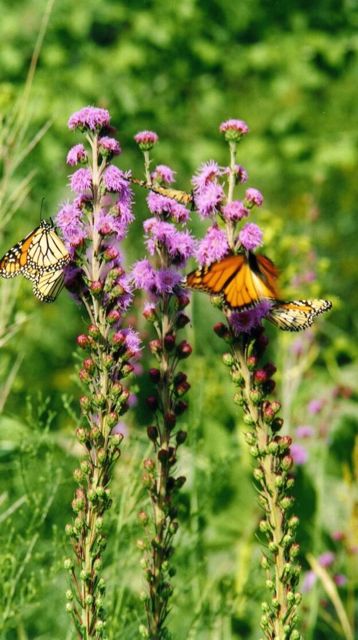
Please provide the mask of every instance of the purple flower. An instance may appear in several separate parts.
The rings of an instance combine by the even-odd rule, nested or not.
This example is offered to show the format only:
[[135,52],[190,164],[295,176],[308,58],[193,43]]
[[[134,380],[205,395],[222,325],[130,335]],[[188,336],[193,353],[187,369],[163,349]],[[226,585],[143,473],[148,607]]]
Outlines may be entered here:
[[241,230],[239,233],[239,239],[243,247],[248,250],[252,250],[263,244],[262,243],[263,239],[263,234],[260,228],[256,224],[252,223],[247,223]]
[[151,174],[152,181],[156,181],[161,183],[164,182],[170,184],[175,182],[175,172],[169,167],[165,165],[157,165],[153,172]]
[[230,119],[220,124],[219,131],[225,134],[225,139],[229,141],[240,141],[241,137],[247,134],[249,130],[248,126],[245,121],[241,120],[234,119]]
[[342,587],[346,585],[347,583],[347,577],[343,574],[336,574],[333,578],[333,579],[335,583],[338,587]]
[[248,174],[246,170],[243,166],[239,164],[235,164],[234,168],[236,181],[238,183],[246,183],[248,179]]
[[198,210],[199,214],[203,219],[208,218],[213,216],[217,213],[219,204],[223,201],[225,195],[223,189],[219,184],[211,182],[202,190],[197,192],[195,196],[195,204]]
[[172,269],[163,269],[158,270],[155,275],[156,293],[160,295],[173,293],[174,289],[180,282],[182,278],[180,274]]
[[211,183],[216,181],[216,178],[222,174],[222,171],[219,166],[215,161],[209,161],[202,164],[199,169],[196,175],[192,179],[192,183],[195,191],[201,191],[207,187]]
[[84,163],[87,159],[87,153],[83,144],[77,144],[70,149],[67,155],[66,162],[68,165],[73,166],[79,163]]
[[318,561],[321,566],[325,568],[326,568],[330,567],[333,563],[335,559],[335,555],[332,551],[327,551],[322,554],[318,557]]
[[131,274],[134,284],[137,289],[142,289],[146,291],[153,291],[156,283],[156,275],[154,269],[148,260],[144,259],[136,262],[133,266]]
[[145,130],[146,131],[138,132],[134,137],[135,141],[139,146],[142,151],[148,151],[157,143],[159,139],[158,135],[154,132]]
[[235,200],[223,206],[222,209],[223,216],[226,221],[236,222],[249,215],[249,211],[240,200]]
[[127,225],[123,223],[120,217],[116,217],[112,215],[104,210],[103,210],[98,213],[95,222],[95,226],[96,230],[103,235],[115,234],[119,241],[123,239],[126,235]]
[[148,250],[151,255],[155,255],[158,243],[165,248],[172,259],[172,262],[179,266],[184,264],[188,258],[192,256],[194,252],[195,242],[190,233],[186,231],[178,231],[175,226],[167,222],[159,221],[155,218],[150,218],[144,222],[144,231],[152,236],[146,239],[146,245]]
[[125,343],[126,347],[131,353],[131,357],[138,357],[142,348],[141,344],[141,340],[139,334],[135,330],[131,328],[127,328],[122,330],[122,331],[125,336]]
[[293,443],[290,448],[290,452],[293,459],[296,465],[303,465],[307,462],[308,458],[308,453],[306,449],[301,445],[297,443]]
[[308,438],[313,436],[314,435],[314,431],[313,427],[307,425],[303,425],[296,428],[296,436],[299,438]]
[[196,243],[190,232],[186,231],[176,231],[175,235],[171,236],[169,240],[169,252],[172,259],[173,264],[178,266],[183,267],[188,259],[194,255]]
[[171,217],[177,222],[186,222],[190,216],[189,212],[186,207],[177,202],[173,199],[153,192],[150,192],[147,197],[147,202],[149,210],[154,214],[159,215],[166,217]]
[[105,109],[89,106],[81,109],[70,116],[68,123],[69,130],[70,129],[80,128],[82,130],[87,128],[93,131],[109,126],[110,120],[110,113]]
[[263,196],[260,191],[254,188],[248,188],[245,193],[245,202],[248,207],[251,208],[255,205],[260,207],[263,203]]
[[80,219],[81,217],[81,210],[71,203],[64,203],[58,212],[56,218],[56,223],[62,232],[66,245],[70,245],[77,246],[87,237],[82,223]]
[[272,304],[269,300],[263,300],[253,307],[244,311],[232,312],[230,316],[229,321],[235,334],[245,333],[250,332],[254,328],[260,325],[262,319],[266,317],[271,308]]
[[86,168],[81,168],[74,172],[70,177],[70,187],[73,192],[80,194],[92,188],[92,176],[90,170]]
[[114,165],[109,165],[105,170],[103,174],[103,181],[107,191],[112,192],[121,192],[124,187],[124,182],[128,189],[128,185],[125,180],[123,172]]
[[317,580],[317,577],[314,571],[310,571],[306,572],[304,578],[302,588],[302,592],[305,593],[310,591],[313,587]]
[[119,421],[112,429],[111,434],[114,435],[119,435],[124,436],[122,437],[128,436],[128,427],[126,423],[122,421]]
[[98,143],[100,152],[104,155],[110,155],[112,156],[120,154],[122,150],[118,141],[114,138],[106,136],[99,138]]
[[204,266],[208,266],[214,262],[222,259],[228,252],[229,248],[226,235],[224,231],[218,228],[215,224],[209,228],[205,236],[200,242],[196,254],[196,258],[200,265]]
[[323,408],[325,403],[324,399],[314,399],[308,403],[308,412],[314,415],[320,413]]

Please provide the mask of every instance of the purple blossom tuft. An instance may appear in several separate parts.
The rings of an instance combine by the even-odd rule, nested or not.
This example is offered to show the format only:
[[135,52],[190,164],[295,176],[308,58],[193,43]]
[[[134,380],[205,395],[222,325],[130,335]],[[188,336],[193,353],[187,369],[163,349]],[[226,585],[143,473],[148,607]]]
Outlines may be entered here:
[[160,183],[164,182],[168,184],[175,182],[175,172],[169,167],[165,165],[157,165],[153,172],[151,174],[151,179]]
[[115,138],[104,136],[98,139],[98,144],[100,152],[104,155],[118,155],[122,152],[119,142]]
[[263,235],[262,231],[258,225],[251,223],[247,223],[241,230],[239,234],[239,240],[244,248],[248,250],[252,250],[263,244],[262,243],[263,239]]
[[267,316],[271,308],[272,304],[269,300],[263,300],[250,309],[231,313],[229,320],[235,334],[251,332],[250,331],[254,328],[260,325],[263,318]]
[[138,289],[142,289],[146,291],[153,291],[156,283],[156,274],[154,269],[148,260],[144,259],[136,262],[133,266],[131,275],[135,286]]
[[315,415],[321,412],[323,408],[325,403],[324,399],[314,399],[308,403],[308,410],[311,414]]
[[131,328],[127,328],[122,330],[122,331],[125,336],[125,343],[126,347],[130,352],[132,357],[138,357],[142,348],[141,344],[141,340],[139,334],[135,330]]
[[306,449],[301,445],[297,443],[293,443],[290,448],[290,452],[293,459],[296,465],[303,465],[307,462],[308,458],[308,453]]
[[296,428],[296,436],[299,438],[309,438],[313,436],[314,435],[314,431],[313,427],[307,425],[303,425]]
[[105,109],[89,106],[81,109],[70,116],[68,123],[69,130],[78,128],[82,129],[89,129],[93,131],[109,126],[110,120],[110,113]]
[[193,255],[195,246],[195,241],[189,232],[185,231],[178,231],[175,226],[167,222],[161,221],[154,218],[150,218],[144,222],[144,229],[146,234],[150,235],[145,242],[148,250],[151,255],[155,254],[158,244],[166,249],[172,260],[178,266],[183,266],[188,258]]
[[225,195],[222,187],[218,184],[213,182],[208,184],[206,188],[200,191],[195,194],[195,203],[198,210],[199,214],[203,219],[211,217],[215,215],[218,211],[218,207],[224,199]]
[[73,166],[86,161],[87,159],[87,153],[84,146],[81,144],[77,144],[70,149],[67,155],[66,162],[68,165]]
[[245,204],[249,207],[251,208],[256,205],[257,206],[261,206],[263,203],[263,197],[262,193],[258,190],[254,188],[248,188],[245,193]]
[[103,210],[98,213],[95,222],[95,227],[97,231],[103,235],[115,234],[119,241],[123,239],[126,235],[127,225],[123,223],[119,216],[117,217]]
[[141,150],[145,151],[149,150],[158,142],[159,138],[156,133],[151,131],[145,130],[146,131],[139,132],[134,136],[134,140],[139,146]]
[[226,221],[236,222],[240,220],[249,215],[248,209],[244,206],[243,202],[239,200],[235,200],[223,206],[222,210],[223,216]]
[[246,170],[243,166],[239,164],[235,164],[234,168],[236,181],[238,183],[246,183],[248,179],[248,174]]
[[196,175],[192,178],[192,183],[195,191],[201,191],[207,187],[211,183],[216,181],[216,178],[222,174],[222,171],[219,166],[215,161],[208,161],[200,166],[198,171]]
[[149,210],[154,214],[173,218],[177,222],[186,222],[190,216],[189,212],[186,207],[176,202],[174,199],[151,192],[147,195],[147,202]]
[[214,262],[222,259],[228,252],[229,248],[226,235],[224,231],[218,228],[215,224],[209,228],[205,236],[200,242],[196,252],[196,258],[200,265],[207,266]]
[[318,557],[318,561],[321,566],[325,568],[327,568],[332,565],[335,559],[335,555],[332,551],[327,551],[322,554]]
[[125,180],[123,172],[114,165],[109,165],[105,170],[103,174],[103,181],[107,191],[112,192],[122,192],[125,184],[128,189],[127,181]]
[[242,136],[247,134],[249,130],[247,123],[245,121],[236,119],[230,119],[221,123],[219,128],[220,132],[225,134],[226,140],[239,140]]
[[70,187],[73,192],[80,194],[91,189],[92,185],[92,178],[90,170],[86,168],[81,168],[74,172],[70,177]]
[[156,292],[158,295],[174,293],[173,292],[175,288],[181,281],[181,276],[178,272],[168,268],[166,269],[162,268],[157,271],[155,278],[156,288]]
[[66,244],[68,246],[77,246],[87,237],[82,223],[80,219],[81,217],[81,210],[72,203],[64,203],[58,212],[56,218],[56,223],[61,230]]

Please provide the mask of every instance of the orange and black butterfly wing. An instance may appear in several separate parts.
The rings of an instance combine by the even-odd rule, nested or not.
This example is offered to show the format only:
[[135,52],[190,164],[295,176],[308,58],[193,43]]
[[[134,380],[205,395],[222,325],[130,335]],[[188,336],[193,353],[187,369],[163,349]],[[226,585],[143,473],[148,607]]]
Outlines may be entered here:
[[317,316],[331,308],[332,304],[330,301],[321,299],[313,299],[311,300],[276,301],[270,310],[267,317],[272,323],[282,330],[291,331],[298,331],[303,330],[311,326]]
[[31,245],[38,232],[40,227],[38,227],[30,233],[22,240],[9,249],[1,259],[0,262],[0,275],[5,278],[11,278],[20,274],[20,273],[29,279],[34,280],[30,270],[27,274],[26,270],[28,257],[28,252]]
[[186,285],[190,288],[203,290],[213,295],[221,295],[227,307],[233,310],[248,308],[256,305],[262,299],[275,299],[279,296],[276,284],[278,273],[276,268],[270,260],[264,256],[259,256],[249,253],[248,257],[242,254],[228,256],[222,260],[214,263],[208,267],[204,267],[189,274],[186,279]]

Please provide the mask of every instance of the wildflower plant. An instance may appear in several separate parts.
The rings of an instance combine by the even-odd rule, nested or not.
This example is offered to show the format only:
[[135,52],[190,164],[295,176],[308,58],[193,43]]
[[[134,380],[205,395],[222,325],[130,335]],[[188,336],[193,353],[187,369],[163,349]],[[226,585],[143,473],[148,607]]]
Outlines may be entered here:
[[[221,296],[214,296],[213,301],[224,312],[227,322],[216,323],[214,331],[229,347],[223,358],[237,390],[233,400],[243,408],[243,420],[248,429],[245,435],[255,464],[254,477],[260,505],[265,513],[259,525],[259,532],[264,548],[261,564],[265,572],[267,589],[270,595],[262,604],[261,629],[268,640],[293,640],[301,637],[297,628],[297,610],[302,596],[295,591],[301,574],[297,561],[299,547],[294,540],[299,519],[292,514],[293,499],[292,494],[293,479],[292,474],[293,459],[290,453],[291,437],[279,435],[284,421],[279,417],[280,403],[271,397],[275,384],[273,378],[276,368],[273,363],[265,360],[268,339],[260,322],[270,313],[271,303],[265,298],[242,310],[231,310]],[[206,234],[197,246],[196,257],[200,266],[204,268],[223,258],[229,253],[245,253],[252,252],[263,244],[263,232],[257,224],[248,220],[254,209],[263,205],[263,195],[256,189],[247,187],[241,200],[235,193],[249,179],[246,170],[237,163],[237,148],[240,141],[249,132],[246,122],[232,119],[221,124],[220,129],[229,145],[230,162],[228,167],[220,167],[214,160],[203,164],[193,179],[193,193],[196,208],[201,219],[211,221]]]
[[86,332],[78,336],[77,343],[84,355],[78,375],[84,392],[80,400],[82,418],[76,434],[83,451],[81,462],[73,474],[78,485],[72,505],[75,519],[66,528],[74,553],[74,559],[68,558],[65,563],[71,579],[71,587],[67,592],[68,608],[80,638],[92,639],[106,638],[104,604],[104,582],[101,571],[103,554],[106,544],[103,517],[111,505],[110,484],[114,466],[120,455],[120,447],[123,436],[116,427],[128,407],[128,379],[133,369],[132,361],[139,355],[140,343],[138,336],[132,328],[123,326],[123,318],[132,301],[131,289],[123,265],[119,244],[125,237],[132,219],[132,194],[126,175],[110,162],[121,150],[118,141],[107,135],[111,117],[106,109],[87,107],[71,115],[68,125],[71,130],[82,132],[85,141],[72,147],[67,156],[67,163],[76,168],[70,177],[70,186],[75,199],[62,205],[57,215],[57,222],[73,260],[65,273],[66,284],[75,298],[86,309],[89,323]]
[[[172,578],[176,572],[171,560],[174,550],[174,537],[178,527],[176,496],[185,481],[185,477],[176,475],[177,449],[186,440],[187,432],[177,427],[178,417],[186,411],[187,403],[183,398],[190,387],[186,374],[181,369],[182,363],[193,351],[186,339],[178,340],[178,332],[190,321],[184,311],[190,300],[181,287],[182,270],[194,252],[194,240],[186,226],[189,219],[189,212],[185,206],[168,197],[150,191],[146,199],[151,216],[144,223],[145,241],[148,257],[135,263],[131,272],[135,287],[145,291],[147,298],[143,314],[154,329],[156,335],[148,344],[157,365],[148,371],[154,388],[153,392],[147,399],[147,404],[153,415],[152,423],[147,428],[148,437],[153,447],[153,455],[144,461],[144,482],[151,504],[151,512],[141,511],[139,515],[144,534],[137,544],[143,552],[142,562],[148,589],[143,596],[147,621],[140,629],[143,636],[152,640],[164,640],[170,637],[167,624],[171,596],[173,592]],[[146,182],[154,186],[172,183],[174,179],[174,172],[168,167],[159,164],[150,174],[150,150],[158,139],[156,133],[147,131],[139,133],[134,137],[144,155]]]

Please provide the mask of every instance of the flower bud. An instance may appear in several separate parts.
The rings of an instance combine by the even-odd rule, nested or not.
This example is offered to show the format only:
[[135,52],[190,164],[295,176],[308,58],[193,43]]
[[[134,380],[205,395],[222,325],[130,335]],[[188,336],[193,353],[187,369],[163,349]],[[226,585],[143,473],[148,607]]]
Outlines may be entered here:
[[179,309],[184,309],[190,303],[190,299],[188,295],[185,293],[182,292],[177,295],[177,300]]
[[164,420],[166,427],[167,427],[171,429],[176,425],[176,416],[174,412],[169,411],[167,412],[166,412],[164,416]]
[[121,319],[121,315],[119,311],[117,309],[113,309],[108,313],[107,318],[108,321],[111,325],[116,323]]
[[178,397],[179,396],[183,396],[191,387],[191,386],[188,382],[184,381],[182,383],[177,385],[175,390]]
[[282,418],[277,417],[272,421],[271,426],[271,428],[274,433],[276,433],[281,430],[282,427],[284,422]]
[[283,469],[286,471],[288,471],[293,465],[293,460],[292,456],[286,455],[282,460],[281,464]]
[[183,430],[179,430],[176,434],[176,442],[178,446],[184,443],[187,437],[187,432]]
[[175,334],[171,333],[169,333],[165,335],[164,340],[164,347],[166,350],[166,351],[170,352],[174,349],[176,341],[176,337]]
[[190,356],[192,352],[192,348],[190,344],[187,341],[183,340],[177,347],[177,357],[180,359],[184,359]]
[[156,442],[158,437],[158,430],[156,426],[148,426],[147,429],[147,433],[148,437],[152,442]]
[[151,471],[155,469],[155,463],[153,459],[148,458],[144,460],[143,465],[146,470]]
[[224,365],[231,367],[233,366],[234,362],[233,356],[229,353],[225,353],[222,357]]
[[257,365],[258,360],[256,356],[252,355],[247,358],[247,364],[249,371],[254,371],[254,370]]
[[183,313],[179,313],[177,316],[176,321],[176,326],[179,328],[183,328],[190,322],[190,318],[187,315]]
[[263,382],[267,381],[268,377],[266,371],[263,369],[259,369],[255,371],[253,377],[255,382],[259,384],[263,383]]
[[85,349],[89,346],[89,341],[88,336],[84,335],[86,334],[82,334],[78,336],[76,340],[78,345],[82,348]]
[[152,354],[160,354],[162,350],[162,348],[161,341],[158,339],[154,339],[149,342],[149,347]]
[[91,381],[91,377],[88,371],[81,369],[79,372],[79,378],[81,381],[82,382],[87,383]]
[[257,389],[251,389],[249,393],[249,396],[254,405],[259,405],[263,397],[263,394]]
[[100,336],[101,335],[98,326],[91,324],[88,328],[88,334],[94,339],[98,339]]
[[276,366],[272,363],[270,362],[263,366],[268,378],[270,378],[274,375],[277,370]]
[[86,396],[82,396],[80,399],[80,404],[82,411],[86,412],[91,406],[91,402],[90,398]]
[[221,338],[225,338],[224,339],[230,335],[228,327],[224,323],[220,322],[219,322],[215,324],[213,328],[214,332]]
[[180,400],[175,404],[174,408],[175,414],[178,416],[185,412],[186,411],[188,407],[188,403],[186,401]]

